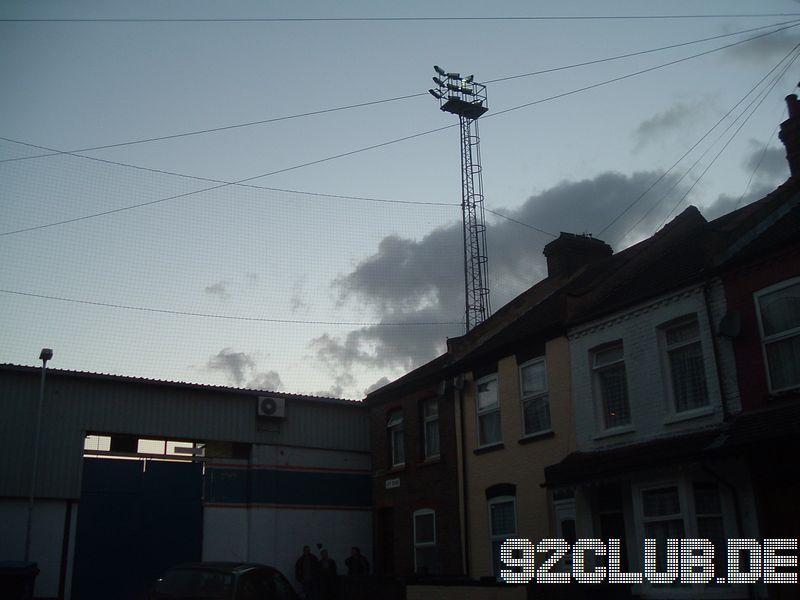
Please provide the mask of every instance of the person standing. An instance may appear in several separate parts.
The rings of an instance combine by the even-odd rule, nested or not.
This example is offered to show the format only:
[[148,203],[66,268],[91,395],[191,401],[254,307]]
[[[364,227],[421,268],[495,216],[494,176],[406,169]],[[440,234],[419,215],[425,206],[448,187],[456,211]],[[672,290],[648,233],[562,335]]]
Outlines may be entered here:
[[360,552],[359,547],[353,546],[351,552],[351,556],[346,559],[345,563],[347,567],[349,576],[360,576],[369,574],[370,566],[368,560]]
[[321,557],[319,562],[320,572],[320,600],[334,600],[337,596],[337,586],[338,582],[336,565],[334,560],[329,558],[327,550],[323,549],[321,552]]
[[303,547],[303,553],[296,562],[295,567],[295,576],[297,580],[301,585],[303,597],[308,600],[317,600],[317,591],[319,576],[319,562],[316,556],[311,551],[308,545]]

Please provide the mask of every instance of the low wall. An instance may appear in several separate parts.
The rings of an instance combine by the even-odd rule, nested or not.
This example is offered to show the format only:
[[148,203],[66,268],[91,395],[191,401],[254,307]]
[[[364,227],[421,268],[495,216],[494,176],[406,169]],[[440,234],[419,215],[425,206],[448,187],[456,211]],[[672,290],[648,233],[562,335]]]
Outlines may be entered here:
[[406,600],[525,600],[527,596],[526,586],[446,586],[424,585],[407,585],[406,590]]

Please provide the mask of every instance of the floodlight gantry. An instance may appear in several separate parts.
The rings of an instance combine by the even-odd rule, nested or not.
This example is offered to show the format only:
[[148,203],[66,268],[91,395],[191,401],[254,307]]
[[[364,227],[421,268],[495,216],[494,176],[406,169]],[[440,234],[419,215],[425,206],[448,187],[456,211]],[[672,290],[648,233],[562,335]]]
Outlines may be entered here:
[[434,69],[438,76],[432,78],[437,87],[428,91],[439,100],[441,110],[457,115],[460,123],[463,235],[464,249],[465,297],[465,323],[467,332],[487,318],[491,313],[488,282],[488,262],[486,250],[486,229],[484,213],[482,170],[480,158],[480,142],[477,119],[488,110],[486,87],[474,81],[473,74],[462,78],[459,73],[448,72],[436,65]]

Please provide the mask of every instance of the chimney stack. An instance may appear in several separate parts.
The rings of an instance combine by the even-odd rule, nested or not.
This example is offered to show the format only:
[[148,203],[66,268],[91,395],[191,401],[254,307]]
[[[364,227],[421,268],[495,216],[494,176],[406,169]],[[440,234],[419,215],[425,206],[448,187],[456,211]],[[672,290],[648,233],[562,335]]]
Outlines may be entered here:
[[588,234],[580,235],[562,232],[559,237],[545,246],[543,252],[547,260],[548,277],[568,276],[584,266],[597,262],[613,254],[612,248],[606,243],[601,240],[593,238]]
[[796,179],[800,176],[800,101],[796,94],[790,94],[786,99],[789,114],[789,118],[780,125],[780,131],[779,136],[786,149],[786,154],[790,169],[791,178]]

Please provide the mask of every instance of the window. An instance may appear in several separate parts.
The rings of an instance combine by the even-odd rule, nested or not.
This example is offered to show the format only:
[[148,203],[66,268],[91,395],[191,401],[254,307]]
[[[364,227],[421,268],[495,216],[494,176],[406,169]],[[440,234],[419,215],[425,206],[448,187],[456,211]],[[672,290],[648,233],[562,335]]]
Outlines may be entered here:
[[435,511],[428,509],[422,509],[414,512],[413,517],[414,550],[415,556],[415,572],[421,574],[433,574],[437,572],[436,563],[436,545],[435,522]]
[[602,424],[605,429],[627,425],[630,423],[630,413],[622,342],[617,342],[593,351],[593,367],[595,383],[595,392],[599,400],[602,417]]
[[437,458],[440,454],[439,426],[438,407],[438,398],[433,398],[424,401],[422,405],[423,427],[424,449],[424,455],[425,459]]
[[493,498],[488,501],[489,510],[490,532],[490,538],[492,551],[493,571],[494,576],[499,579],[502,566],[500,560],[500,551],[503,541],[516,536],[516,522],[515,497],[503,496]]
[[391,463],[393,467],[403,466],[405,463],[404,440],[403,435],[403,416],[402,411],[397,410],[389,414],[387,421],[387,428],[390,450]]
[[550,430],[551,426],[549,400],[547,387],[546,366],[544,359],[539,359],[520,366],[521,392],[523,416],[524,436]]
[[725,552],[726,542],[722,512],[722,507],[718,487],[714,483],[693,482],[693,489],[697,529],[697,537],[710,540],[715,548],[714,564],[716,572],[724,572],[724,567],[726,563],[726,557]]
[[497,377],[494,375],[477,381],[477,391],[478,436],[479,446],[483,446],[500,442],[502,439],[501,432],[500,409],[497,386]]
[[675,486],[661,488],[642,491],[642,509],[645,538],[652,538],[656,540],[657,556],[657,571],[662,572],[666,570],[666,540],[684,538],[684,522],[679,492],[679,488]]
[[793,279],[758,293],[756,299],[763,350],[767,368],[770,391],[777,392],[800,387],[800,279]]
[[724,553],[726,534],[724,526],[722,502],[717,483],[699,481],[682,481],[674,484],[641,490],[641,509],[644,537],[656,539],[656,566],[658,571],[666,571],[666,539],[691,538],[706,538],[715,546],[715,570],[723,569],[727,561]]
[[709,405],[706,382],[704,361],[698,322],[695,317],[664,328],[663,332],[669,373],[668,386],[674,405],[674,410],[679,413]]

